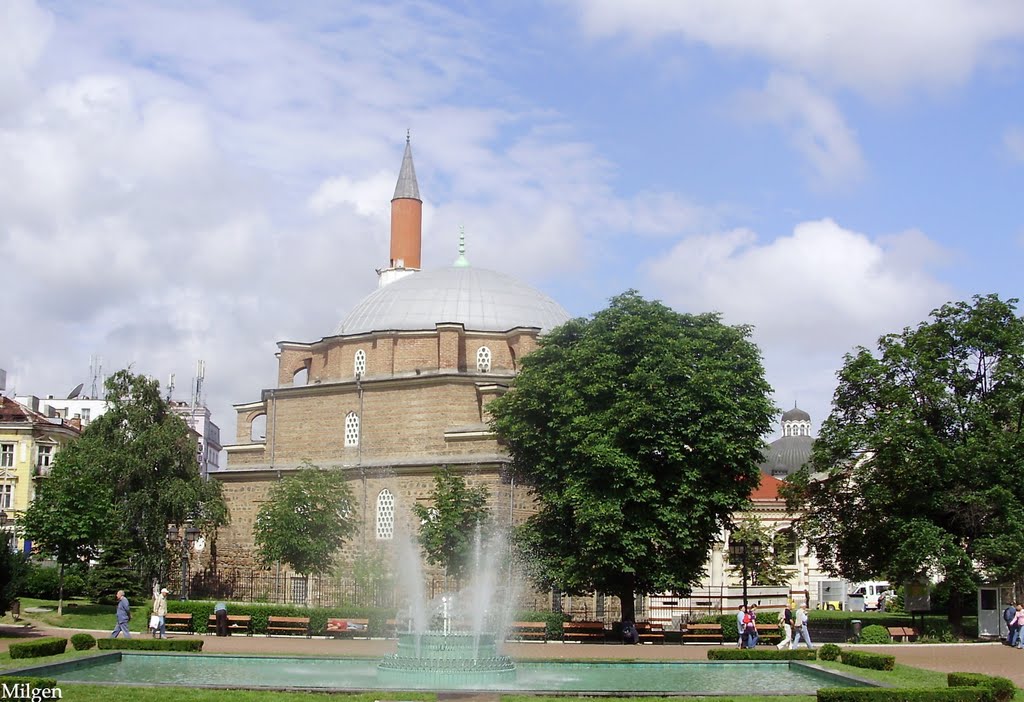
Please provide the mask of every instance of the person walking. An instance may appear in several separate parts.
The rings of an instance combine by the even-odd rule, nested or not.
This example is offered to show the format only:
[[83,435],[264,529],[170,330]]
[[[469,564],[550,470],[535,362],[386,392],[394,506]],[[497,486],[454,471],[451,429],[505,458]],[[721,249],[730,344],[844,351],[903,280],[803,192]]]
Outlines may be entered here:
[[1008,630],[1007,637],[1004,644],[1013,647],[1016,645],[1019,631],[1015,624],[1017,612],[1021,605],[1009,603],[1004,610],[1003,615],[1004,622],[1007,624]]
[[783,635],[782,639],[777,645],[777,649],[780,650],[790,645],[793,635],[793,624],[792,601],[785,607],[781,624],[783,631]]
[[122,631],[127,639],[131,639],[131,635],[129,629],[129,622],[131,618],[130,603],[123,590],[119,590],[116,594],[117,605],[116,612],[116,624],[115,628],[111,634],[110,638],[116,638]]
[[167,613],[167,596],[169,592],[166,588],[162,588],[154,598],[152,608],[154,616],[158,617],[158,626],[152,631],[155,638],[167,639],[165,617]]
[[755,649],[759,641],[759,637],[756,626],[756,606],[751,604],[747,621],[747,635],[748,639],[747,648]]
[[809,634],[808,625],[808,614],[805,607],[801,605],[794,616],[794,630],[790,650],[794,650],[798,644],[798,637],[802,638],[809,650],[813,650],[813,645]]
[[745,623],[746,609],[744,605],[740,605],[738,608],[736,620],[737,621],[738,641],[738,645],[740,648],[744,648],[745,633]]
[[1018,604],[1016,607],[1016,615],[1014,621],[1014,625],[1016,633],[1015,640],[1015,647],[1018,649],[1024,649],[1024,605]]

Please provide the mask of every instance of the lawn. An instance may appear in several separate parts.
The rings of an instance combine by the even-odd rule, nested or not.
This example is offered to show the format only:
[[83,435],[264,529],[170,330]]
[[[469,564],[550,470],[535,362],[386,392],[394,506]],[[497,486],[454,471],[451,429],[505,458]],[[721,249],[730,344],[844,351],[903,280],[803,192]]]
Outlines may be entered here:
[[[64,602],[62,617],[56,614],[57,601],[53,600],[42,600],[30,598],[21,598],[21,619],[34,621],[52,627],[109,631],[113,631],[116,621],[114,605],[95,604],[87,600],[72,600]],[[130,629],[133,633],[147,631],[146,615],[150,604],[147,600],[131,607],[132,618],[130,624]],[[27,612],[28,608],[45,608],[53,609],[47,612]],[[9,613],[1,621],[6,624],[14,623]]]

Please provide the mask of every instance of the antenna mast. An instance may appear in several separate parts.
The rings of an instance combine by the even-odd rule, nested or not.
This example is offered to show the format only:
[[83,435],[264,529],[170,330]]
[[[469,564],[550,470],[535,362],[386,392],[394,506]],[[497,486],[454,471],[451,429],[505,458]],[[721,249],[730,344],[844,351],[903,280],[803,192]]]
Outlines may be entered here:
[[100,397],[100,393],[103,385],[102,368],[102,357],[95,354],[91,356],[90,363],[91,388],[90,397],[96,399]]

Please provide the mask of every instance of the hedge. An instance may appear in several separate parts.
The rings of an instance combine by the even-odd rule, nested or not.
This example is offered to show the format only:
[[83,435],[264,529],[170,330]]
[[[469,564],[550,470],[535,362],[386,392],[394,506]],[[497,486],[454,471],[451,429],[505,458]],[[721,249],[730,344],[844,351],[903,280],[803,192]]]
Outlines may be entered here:
[[985,687],[952,687],[944,688],[822,688],[817,691],[817,702],[991,702],[990,689]]
[[815,650],[799,649],[794,650],[760,649],[724,649],[710,649],[707,653],[708,660],[816,660],[816,654]]
[[134,639],[108,638],[103,638],[96,641],[99,650],[138,650],[161,651],[194,652],[201,652],[203,647],[203,640],[198,638],[182,639],[150,639],[138,638]]
[[65,652],[68,641],[68,639],[61,637],[44,637],[28,641],[10,644],[9,649],[10,658],[15,659],[40,657],[58,655]]
[[840,654],[842,663],[856,667],[868,669],[892,671],[895,664],[895,656],[863,651],[855,651],[848,649],[843,649]]
[[88,650],[96,646],[96,640],[92,635],[85,633],[79,633],[71,636],[70,640],[72,645],[76,651]]
[[864,644],[888,644],[892,642],[892,638],[885,627],[875,624],[870,624],[862,629],[858,643]]
[[1010,680],[1004,677],[992,676],[977,673],[953,672],[948,674],[947,681],[949,687],[986,687],[990,689],[995,702],[1008,702],[1014,697],[1016,689],[1015,684]]
[[546,636],[549,641],[557,641],[562,639],[563,633],[563,623],[569,620],[568,616],[561,613],[537,611],[517,612],[513,621],[533,622],[540,621],[546,622]]
[[[308,607],[297,605],[280,605],[257,603],[234,603],[228,602],[227,607],[230,615],[247,615],[251,617],[254,634],[265,634],[268,616],[309,617],[311,635],[321,635],[325,633],[328,619],[333,618],[347,619],[356,618],[366,618],[369,622],[368,635],[382,637],[388,635],[388,621],[395,618],[394,609],[349,606],[336,608],[316,607]],[[168,613],[191,613],[193,617],[193,626],[196,633],[208,633],[208,619],[213,613],[214,602],[193,600],[184,601],[168,600]]]
[[818,648],[818,656],[820,660],[827,661],[834,661],[841,655],[841,649],[838,645],[831,643],[826,643]]
[[[0,700],[30,700],[35,698],[31,692],[42,689],[55,689],[57,685],[56,679],[21,676],[1,676],[0,681]],[[40,694],[37,699],[59,699],[55,697],[44,698]],[[5,690],[14,693],[10,695],[3,694]],[[24,690],[29,690],[29,694],[23,694]]]

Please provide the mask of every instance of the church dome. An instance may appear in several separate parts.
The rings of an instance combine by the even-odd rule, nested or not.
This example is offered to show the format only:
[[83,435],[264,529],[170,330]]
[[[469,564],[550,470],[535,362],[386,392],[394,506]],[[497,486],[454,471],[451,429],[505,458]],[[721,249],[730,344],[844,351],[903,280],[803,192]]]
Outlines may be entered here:
[[771,443],[763,452],[764,459],[760,466],[761,471],[774,477],[786,477],[802,468],[809,460],[814,443],[814,439],[809,436],[785,436]]
[[410,274],[376,290],[359,303],[340,323],[335,334],[346,335],[395,330],[433,330],[438,323],[461,323],[467,331],[506,331],[519,327],[533,327],[545,332],[569,320],[569,315],[557,302],[531,287],[509,276],[489,270],[465,266],[455,266]]
[[807,412],[795,407],[794,408],[783,413],[782,418],[782,422],[793,421],[803,421],[810,422],[810,416]]

